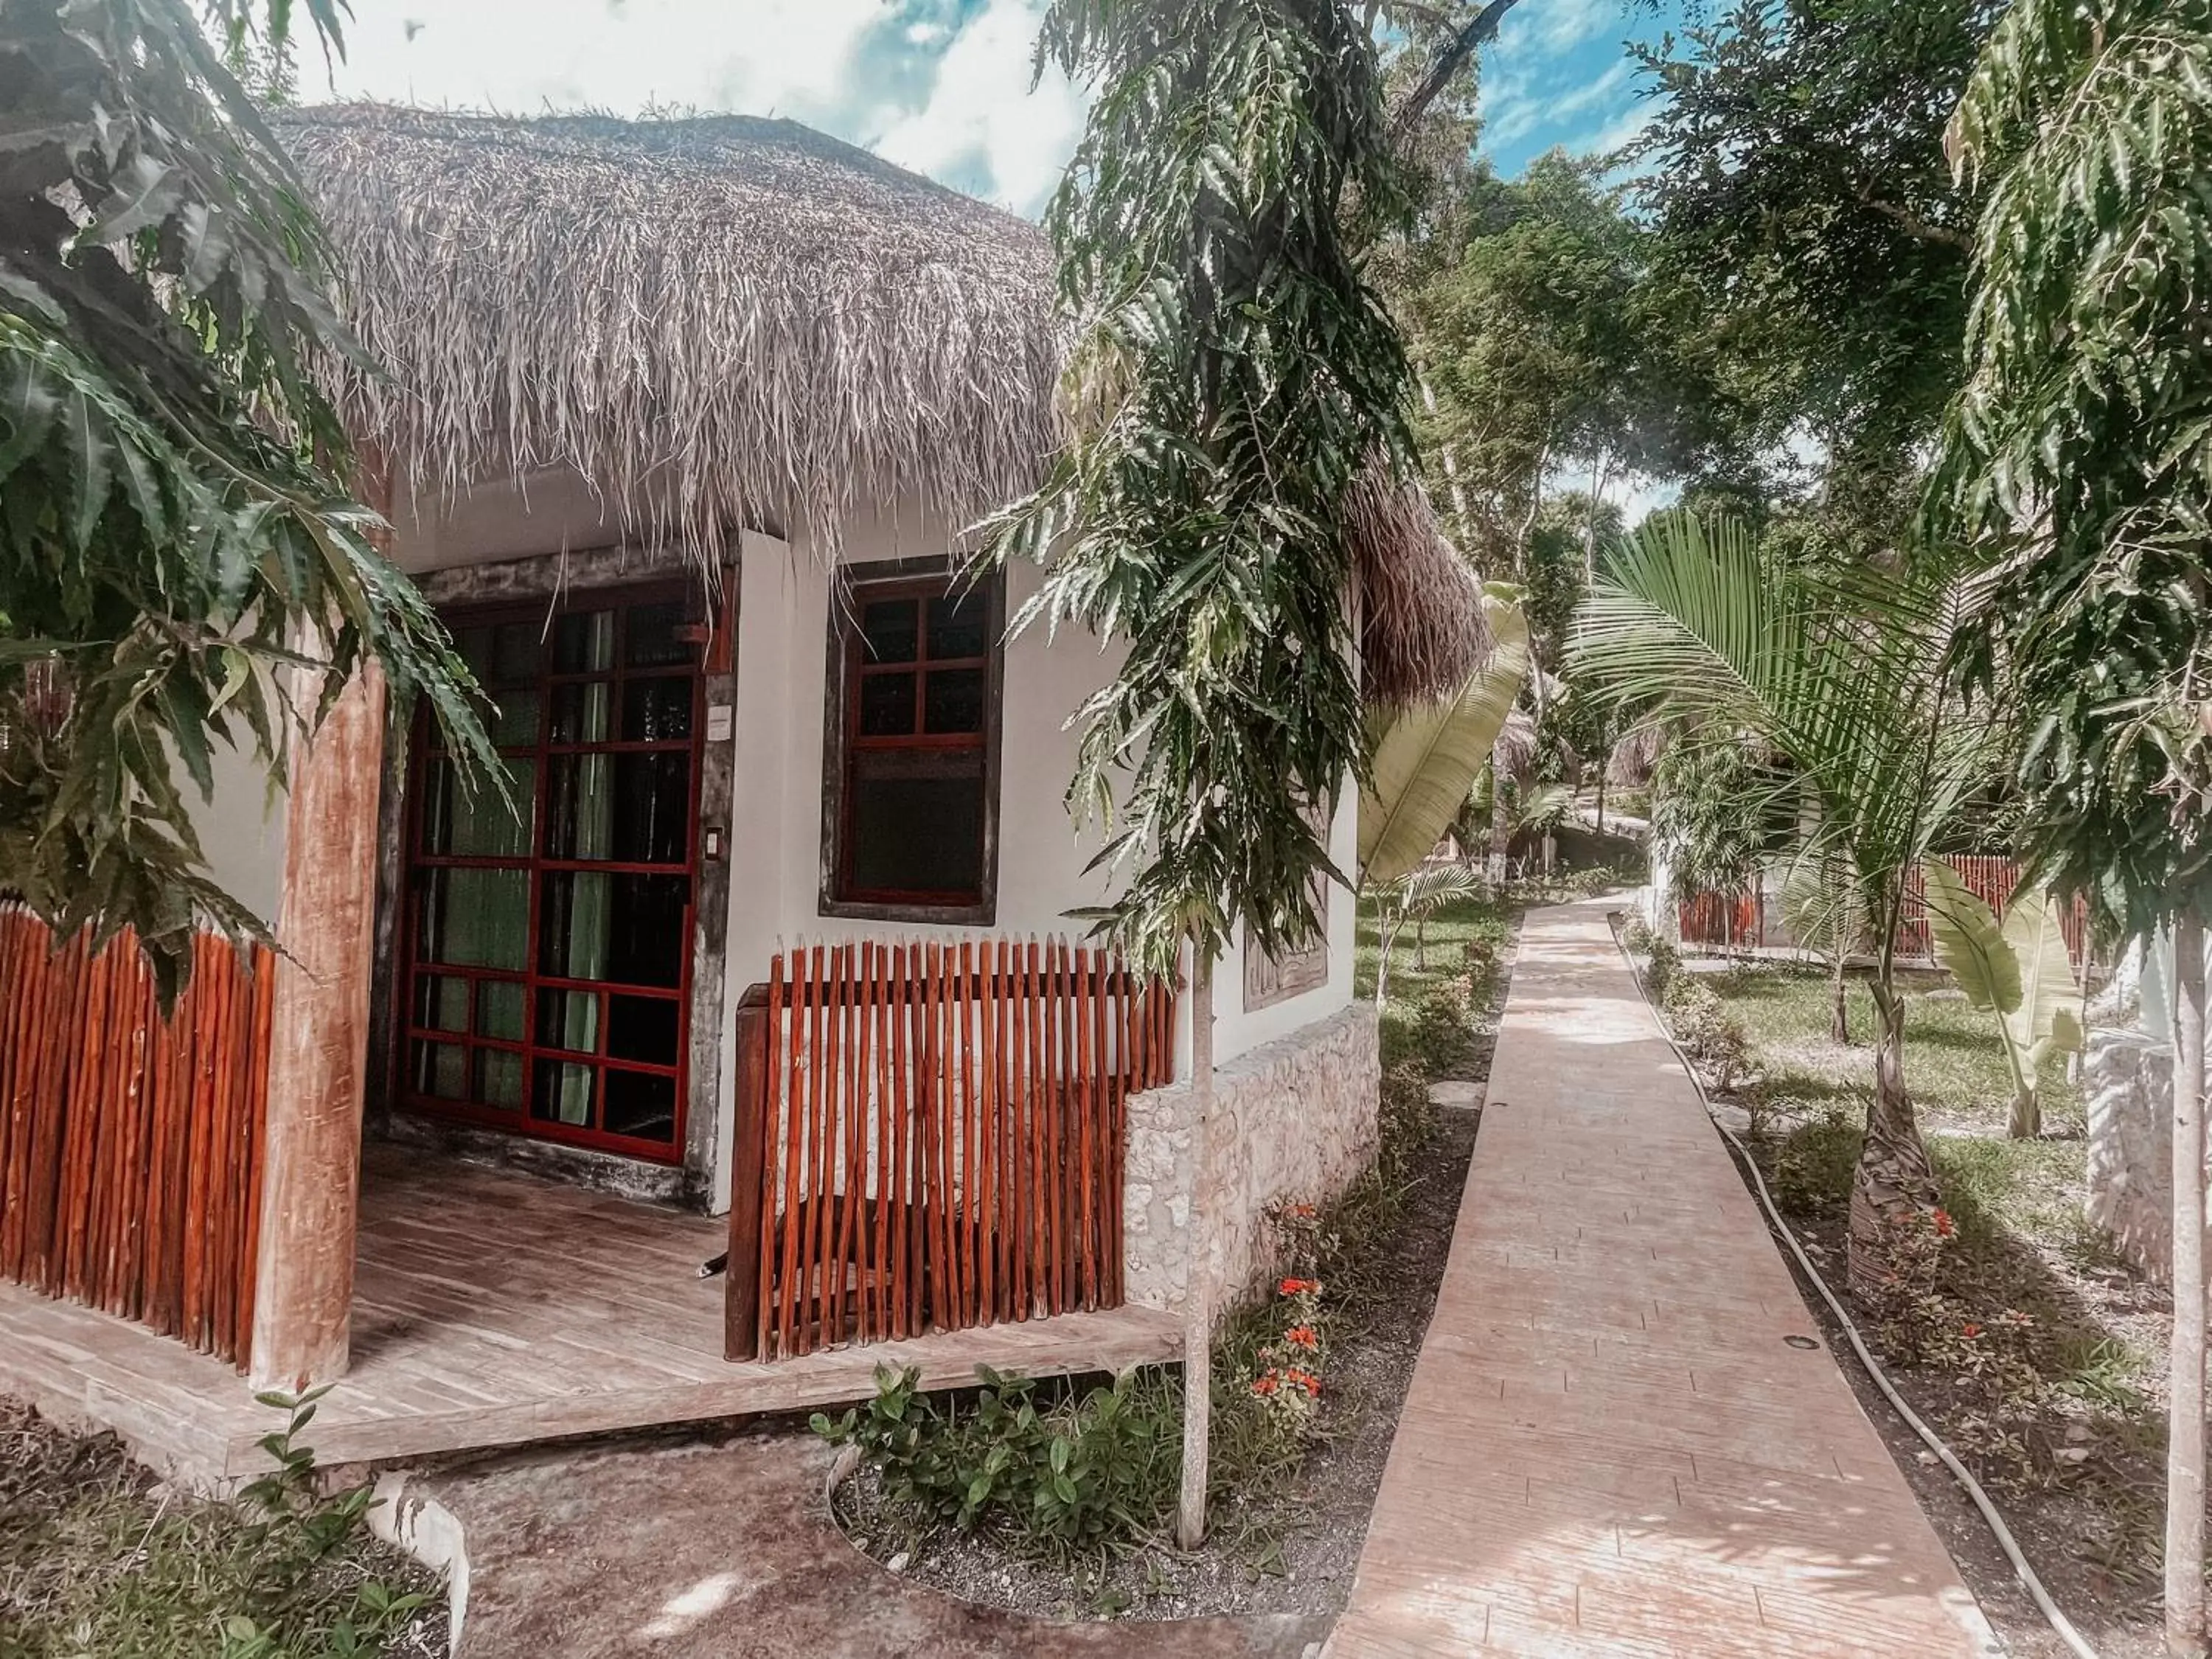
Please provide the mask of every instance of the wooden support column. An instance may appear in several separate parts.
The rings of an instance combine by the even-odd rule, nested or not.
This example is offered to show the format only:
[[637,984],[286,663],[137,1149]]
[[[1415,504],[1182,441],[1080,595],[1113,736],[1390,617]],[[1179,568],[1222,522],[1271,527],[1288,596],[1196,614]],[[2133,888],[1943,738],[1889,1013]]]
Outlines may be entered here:
[[763,1170],[767,1152],[770,1006],[767,986],[750,985],[740,1001],[735,1020],[734,1132],[725,1288],[726,1358],[735,1363],[761,1357],[763,1334],[759,1320]]
[[[348,1365],[374,938],[374,898],[386,695],[381,670],[366,661],[337,701],[312,741],[295,754],[288,816],[268,1078],[264,1158],[250,1376],[255,1388],[295,1389],[338,1378]],[[301,689],[302,706],[313,706],[313,687]]]

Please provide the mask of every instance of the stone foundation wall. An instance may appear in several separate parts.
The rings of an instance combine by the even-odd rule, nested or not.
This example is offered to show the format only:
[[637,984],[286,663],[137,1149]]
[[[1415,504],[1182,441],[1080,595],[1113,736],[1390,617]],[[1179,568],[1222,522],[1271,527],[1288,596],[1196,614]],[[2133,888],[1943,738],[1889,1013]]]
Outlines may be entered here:
[[2087,1108],[2087,1215],[2139,1271],[2162,1284],[2169,1274],[2171,1240],[2172,1055],[2164,1043],[2136,1031],[2108,1029],[2092,1032],[2083,1073]]
[[[1209,1261],[1215,1308],[1232,1306],[1267,1271],[1265,1214],[1276,1203],[1327,1202],[1340,1194],[1371,1159],[1376,1146],[1380,1072],[1376,1015],[1370,1006],[1359,1003],[1242,1054],[1216,1070],[1211,1185],[1206,1208],[1212,1229]],[[1186,1285],[1197,1161],[1194,1096],[1188,1080],[1130,1098],[1124,1217],[1127,1297],[1131,1303],[1168,1310],[1181,1306]]]

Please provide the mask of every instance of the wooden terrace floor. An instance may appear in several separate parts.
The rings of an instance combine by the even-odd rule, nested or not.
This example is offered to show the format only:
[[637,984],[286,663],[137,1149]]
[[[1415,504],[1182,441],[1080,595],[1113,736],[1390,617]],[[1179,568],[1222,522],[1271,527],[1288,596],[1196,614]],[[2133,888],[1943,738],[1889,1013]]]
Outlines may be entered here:
[[[971,1382],[978,1364],[1033,1376],[1103,1370],[1175,1357],[1181,1345],[1174,1316],[1134,1307],[842,1348],[781,1361],[732,1364],[721,1358],[722,1279],[698,1279],[698,1264],[724,1248],[722,1221],[390,1147],[372,1146],[363,1179],[351,1371],[323,1401],[307,1437],[325,1465],[388,1461],[830,1404],[865,1397],[878,1364],[916,1365],[933,1388]],[[229,1367],[140,1327],[0,1281],[0,1389],[61,1419],[113,1428],[146,1461],[196,1484],[216,1485],[261,1468],[258,1440],[279,1422]]]

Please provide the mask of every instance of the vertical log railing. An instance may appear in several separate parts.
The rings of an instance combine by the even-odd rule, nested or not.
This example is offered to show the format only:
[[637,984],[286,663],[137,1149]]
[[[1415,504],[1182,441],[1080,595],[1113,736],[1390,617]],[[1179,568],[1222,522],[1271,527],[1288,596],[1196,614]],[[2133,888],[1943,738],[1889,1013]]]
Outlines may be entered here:
[[[1682,900],[1677,909],[1680,939],[1685,943],[1731,949],[1748,945],[1788,945],[1794,942],[1765,908],[1763,890],[1756,888],[1740,894],[1704,890]],[[1947,855],[1945,860],[1969,890],[1989,904],[2000,918],[2021,878],[2022,866],[2012,859],[1994,855]],[[1903,902],[1895,936],[1896,955],[1914,963],[1933,960],[1933,943],[1928,919],[1923,875],[1917,866],[1906,872]],[[2089,940],[2086,901],[2078,895],[2061,908],[2060,926],[2075,968],[2081,969]]]
[[732,1359],[788,1356],[849,1340],[872,1340],[1120,1304],[1122,1295],[1121,1200],[1127,1098],[1171,1078],[1176,997],[1172,987],[1139,982],[1115,958],[1065,941],[859,942],[804,948],[775,957],[769,979],[740,1003],[726,1346]]
[[135,938],[126,931],[94,957],[82,934],[57,948],[50,931],[20,905],[0,905],[0,1276],[149,1327],[232,1363],[243,1363],[252,1323],[272,969],[267,950],[242,953],[212,934],[195,940],[192,980],[170,1018],[162,1020]]

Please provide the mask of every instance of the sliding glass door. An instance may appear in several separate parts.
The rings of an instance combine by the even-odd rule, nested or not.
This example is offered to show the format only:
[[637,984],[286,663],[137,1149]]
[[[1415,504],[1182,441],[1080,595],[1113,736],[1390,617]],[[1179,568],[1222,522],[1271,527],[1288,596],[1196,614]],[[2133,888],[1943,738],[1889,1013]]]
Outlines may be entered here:
[[514,775],[515,812],[486,791],[467,792],[427,721],[420,730],[408,820],[406,987],[398,1097],[408,1108],[664,1162],[681,1159],[695,880],[702,683],[686,593],[679,588],[577,597],[549,618],[544,608],[459,613],[448,619],[458,643],[497,709],[490,731]]

